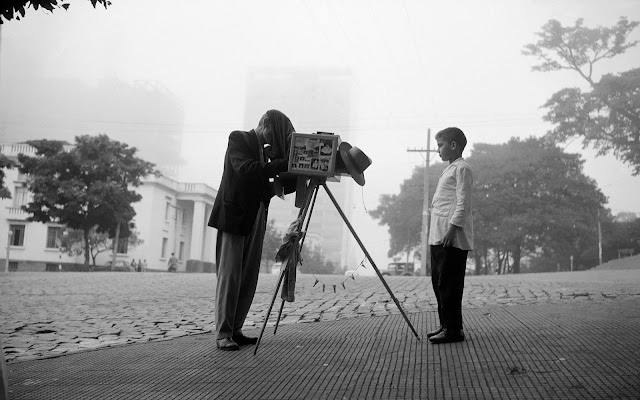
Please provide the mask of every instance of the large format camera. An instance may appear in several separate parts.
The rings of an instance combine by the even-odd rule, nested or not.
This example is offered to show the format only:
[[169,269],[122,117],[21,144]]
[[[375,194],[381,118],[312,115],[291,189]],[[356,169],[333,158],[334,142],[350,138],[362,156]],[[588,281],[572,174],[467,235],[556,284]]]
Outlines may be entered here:
[[300,176],[325,178],[329,181],[339,181],[341,176],[350,176],[361,186],[365,185],[364,171],[372,162],[370,158],[358,148],[342,141],[339,135],[325,132],[319,132],[314,134],[294,133],[292,135],[289,158],[288,173]]

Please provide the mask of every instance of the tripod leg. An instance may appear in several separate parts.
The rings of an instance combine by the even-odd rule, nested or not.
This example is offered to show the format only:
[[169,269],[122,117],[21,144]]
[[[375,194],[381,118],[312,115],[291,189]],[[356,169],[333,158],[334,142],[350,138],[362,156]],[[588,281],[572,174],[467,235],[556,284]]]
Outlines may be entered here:
[[273,334],[276,335],[279,324],[281,317],[285,301],[286,300],[282,299],[280,308],[278,313],[278,317],[276,321]]
[[[286,267],[282,270],[275,290],[266,316],[264,321],[258,341],[254,350],[254,355],[256,355],[269,318],[279,290],[283,282],[285,274],[287,273],[287,269],[288,260],[284,260],[282,264]],[[299,231],[302,226],[304,219],[307,218],[307,214],[312,198],[315,204],[315,198],[314,193],[317,194],[319,184],[312,180],[311,184],[315,185],[305,200],[305,204],[299,213],[299,217],[304,216],[298,224],[297,230]],[[275,327],[274,335],[279,323],[280,313]],[[281,314],[284,304],[284,299],[281,305],[280,312]],[[310,219],[310,212],[308,216]]]
[[385,280],[376,265],[368,252],[359,238],[354,229],[350,223],[331,192],[327,187],[326,183],[322,183],[322,185],[329,196],[331,200],[354,237],[363,251],[379,277],[388,292],[393,300],[400,311],[406,322],[409,326],[418,340],[420,339],[418,334],[409,320],[406,315],[402,307]]
[[[310,206],[308,202],[306,207],[302,209],[299,215],[304,215],[303,221],[301,221],[297,229],[299,230],[302,224],[306,218],[306,222],[304,230],[305,234],[302,238],[299,246],[301,251],[306,236],[306,232],[308,228],[315,203],[319,189],[319,185],[315,185],[312,190],[312,198]],[[278,317],[275,323],[274,332],[274,336],[277,332],[277,331],[285,302],[285,300],[283,299],[279,310]]]
[[254,350],[254,355],[256,355],[259,346],[262,338],[272,309],[279,289],[282,284],[286,270],[286,268],[281,271],[280,276],[269,307],[267,314],[263,323],[262,329]]

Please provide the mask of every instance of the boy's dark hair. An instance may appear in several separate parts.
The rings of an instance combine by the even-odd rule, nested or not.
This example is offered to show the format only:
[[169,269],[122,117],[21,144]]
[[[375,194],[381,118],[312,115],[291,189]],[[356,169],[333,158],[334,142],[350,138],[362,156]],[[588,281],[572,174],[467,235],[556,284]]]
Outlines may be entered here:
[[449,143],[455,141],[461,148],[463,151],[467,143],[467,139],[462,130],[456,127],[448,127],[438,132],[435,136],[436,139],[440,138],[445,141]]

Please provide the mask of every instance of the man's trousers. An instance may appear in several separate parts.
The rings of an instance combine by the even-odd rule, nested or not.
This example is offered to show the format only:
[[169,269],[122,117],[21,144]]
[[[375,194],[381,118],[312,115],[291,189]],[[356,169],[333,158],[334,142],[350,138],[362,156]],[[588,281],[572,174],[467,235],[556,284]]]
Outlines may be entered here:
[[438,312],[440,323],[443,327],[453,330],[458,330],[462,329],[462,316],[461,311],[467,255],[468,251],[453,247],[445,247],[441,245],[431,245],[431,276],[433,289],[438,303]]
[[240,334],[254,297],[258,281],[263,241],[266,227],[265,212],[263,205],[261,205],[251,233],[247,236],[232,234],[218,230],[216,248],[216,263],[217,279],[216,302],[216,321],[217,339],[228,338]]

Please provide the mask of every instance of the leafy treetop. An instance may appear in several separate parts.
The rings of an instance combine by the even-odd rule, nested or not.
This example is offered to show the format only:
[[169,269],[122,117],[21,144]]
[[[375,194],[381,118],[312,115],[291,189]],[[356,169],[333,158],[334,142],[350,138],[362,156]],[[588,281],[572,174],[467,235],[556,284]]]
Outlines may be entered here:
[[564,69],[576,71],[591,87],[591,91],[583,91],[578,88],[565,88],[554,94],[543,106],[549,110],[544,119],[554,124],[554,128],[546,136],[554,142],[566,142],[576,137],[582,137],[584,146],[593,145],[601,155],[611,152],[618,158],[632,167],[634,175],[640,175],[640,67],[618,74],[604,74],[598,82],[594,78],[594,64],[604,59],[610,59],[622,54],[640,42],[629,40],[629,36],[640,23],[622,17],[614,27],[585,28],[582,19],[577,20],[574,26],[564,27],[556,20],[550,20],[537,35],[541,38],[536,43],[524,45],[523,54],[538,58],[541,62],[531,68],[535,71],[555,71]]
[[[32,7],[36,10],[42,8],[52,12],[57,8],[62,8],[66,10],[69,8],[70,4],[63,0],[59,2],[58,0],[3,0],[3,4],[0,9],[0,25],[5,21],[9,21],[13,19],[19,20],[25,17],[27,8]],[[111,5],[111,1],[107,0],[90,0],[94,8],[99,4],[103,5],[106,8]]]

